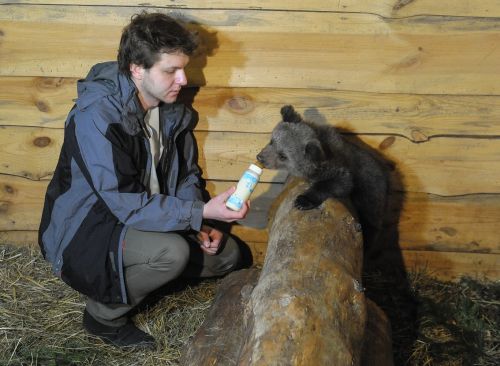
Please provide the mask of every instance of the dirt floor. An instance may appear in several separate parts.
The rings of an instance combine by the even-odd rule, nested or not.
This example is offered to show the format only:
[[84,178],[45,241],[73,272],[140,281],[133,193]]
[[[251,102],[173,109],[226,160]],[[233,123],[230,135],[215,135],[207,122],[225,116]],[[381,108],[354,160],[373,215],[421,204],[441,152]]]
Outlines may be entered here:
[[[209,308],[217,286],[217,280],[207,280],[196,284],[192,283],[187,285],[176,284],[154,295],[152,306],[137,314],[134,321],[143,329],[151,333],[158,341],[157,351],[145,352],[118,350],[86,335],[80,326],[85,299],[52,275],[48,264],[43,260],[37,248],[23,248],[0,245],[0,365],[176,365],[185,344],[201,324]],[[393,351],[396,365],[478,365],[491,366],[500,364],[500,282],[490,283],[480,283],[466,278],[457,283],[448,283],[437,281],[423,273],[410,273],[406,281],[378,273],[369,273],[364,279],[366,294],[382,308],[390,318],[393,330]]]

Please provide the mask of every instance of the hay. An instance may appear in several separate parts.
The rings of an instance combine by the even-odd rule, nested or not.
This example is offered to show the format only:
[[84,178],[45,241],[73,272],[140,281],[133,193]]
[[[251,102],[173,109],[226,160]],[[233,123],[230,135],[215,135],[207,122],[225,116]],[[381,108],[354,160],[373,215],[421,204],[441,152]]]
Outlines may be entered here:
[[37,248],[22,248],[0,245],[0,365],[160,365],[176,365],[183,346],[201,324],[207,312],[215,292],[216,280],[206,280],[195,286],[188,286],[181,291],[176,291],[165,297],[152,308],[138,314],[135,318],[136,324],[142,329],[150,333],[158,340],[159,346],[157,352],[150,352],[131,350],[120,350],[86,334],[81,327],[82,314],[85,304],[85,298],[77,293],[51,274],[50,267],[42,258]]
[[[159,344],[157,351],[145,352],[119,350],[87,335],[81,328],[81,318],[85,299],[51,274],[49,265],[41,257],[37,248],[23,248],[0,245],[0,365],[176,365],[186,342],[201,324],[207,312],[216,290],[217,281],[211,280],[182,288],[174,288],[152,307],[138,314],[135,318],[136,323],[155,337]],[[406,282],[394,276],[371,273],[364,278],[367,295],[382,307],[392,321],[395,365],[496,365],[500,355],[500,330],[500,283],[479,283],[469,279],[464,279],[457,283],[448,283],[435,280],[423,273],[412,273]]]
[[473,365],[490,366],[497,365],[500,358],[500,292],[500,282],[481,283],[468,278],[463,278],[458,282],[442,282],[431,277],[424,272],[415,272],[408,275],[406,280],[394,275],[377,272],[365,276],[364,283],[367,288],[367,295],[371,298],[383,309],[390,319],[393,333],[393,347],[395,364],[420,366],[427,365],[440,365],[444,366]]

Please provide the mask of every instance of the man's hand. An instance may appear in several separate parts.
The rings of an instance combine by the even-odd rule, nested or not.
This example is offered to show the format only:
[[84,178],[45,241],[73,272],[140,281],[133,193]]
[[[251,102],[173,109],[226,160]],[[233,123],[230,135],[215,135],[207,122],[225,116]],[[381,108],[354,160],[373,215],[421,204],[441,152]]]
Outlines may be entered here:
[[197,238],[200,244],[202,250],[209,255],[215,255],[219,249],[223,237],[223,233],[218,230],[208,226],[203,225],[200,232],[197,234]]
[[231,222],[242,219],[246,216],[250,206],[248,201],[244,204],[240,211],[234,211],[229,209],[225,206],[225,202],[229,197],[236,189],[235,187],[232,187],[225,192],[213,198],[204,205],[203,212],[203,218],[208,219],[212,219],[227,222]]

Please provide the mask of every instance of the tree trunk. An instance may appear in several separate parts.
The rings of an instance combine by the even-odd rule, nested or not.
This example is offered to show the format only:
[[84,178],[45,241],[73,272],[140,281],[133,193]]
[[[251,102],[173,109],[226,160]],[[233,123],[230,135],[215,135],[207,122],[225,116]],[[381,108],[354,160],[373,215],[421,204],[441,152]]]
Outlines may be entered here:
[[234,272],[225,277],[219,285],[214,301],[204,322],[190,342],[181,359],[180,365],[199,366],[221,366],[238,365],[237,358],[244,340],[243,310],[258,279],[259,269],[251,268]]
[[362,258],[362,235],[358,224],[346,207],[338,201],[328,200],[317,209],[302,211],[295,209],[293,205],[295,198],[307,188],[306,184],[297,181],[288,185],[278,200],[278,207],[271,224],[266,258],[259,280],[250,297],[245,316],[247,333],[239,359],[239,365],[359,365],[366,319],[366,304],[361,284]]
[[[362,237],[359,226],[349,211],[338,201],[328,200],[317,209],[306,211],[299,211],[292,206],[296,196],[305,190],[306,183],[295,181],[288,185],[275,204],[276,211],[271,224],[268,248],[264,264],[256,284],[257,275],[255,271],[240,271],[232,274],[222,281],[211,311],[202,327],[193,339],[183,360],[183,365],[266,365],[337,365],[360,365],[363,357],[363,365],[385,366],[392,365],[392,358],[387,318],[375,304],[366,302],[361,284],[362,256]],[[373,358],[368,352],[390,354]],[[367,310],[371,319],[367,323]]]

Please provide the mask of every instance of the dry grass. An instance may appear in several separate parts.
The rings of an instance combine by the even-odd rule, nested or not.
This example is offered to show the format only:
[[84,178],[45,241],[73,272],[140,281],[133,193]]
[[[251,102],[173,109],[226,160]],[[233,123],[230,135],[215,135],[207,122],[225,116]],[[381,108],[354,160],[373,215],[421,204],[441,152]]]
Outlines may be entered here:
[[[52,275],[49,266],[41,257],[37,249],[0,246],[0,365],[176,365],[186,342],[201,324],[207,312],[216,289],[217,281],[204,281],[196,285],[190,285],[181,290],[172,291],[154,306],[136,316],[136,323],[143,329],[151,333],[160,342],[157,352],[122,351],[107,345],[97,339],[87,336],[81,328],[81,318],[85,299]],[[500,357],[500,283],[481,284],[466,278],[458,283],[446,283],[437,281],[423,274],[411,274],[407,283],[375,273],[364,278],[367,294],[385,310],[392,322],[394,350],[396,365],[481,365],[485,366],[496,365]]]
[[213,298],[216,285],[216,281],[205,281],[195,286],[190,286],[166,296],[152,308],[137,315],[135,320],[139,327],[151,333],[159,342],[158,350],[154,352],[123,351],[110,346],[95,338],[89,337],[82,329],[81,322],[85,299],[51,274],[50,267],[43,259],[37,249],[0,246],[0,365],[152,365],[176,365],[183,345],[201,324]]
[[383,309],[390,319],[393,333],[393,351],[396,365],[425,366],[429,365],[452,366],[467,366],[471,365],[490,366],[498,365],[500,358],[500,282],[481,283],[468,278],[461,279],[458,283],[438,281],[424,273],[409,273],[407,282],[396,276],[389,276],[378,273],[373,273],[365,277],[364,282],[368,290],[367,295],[371,298]]

